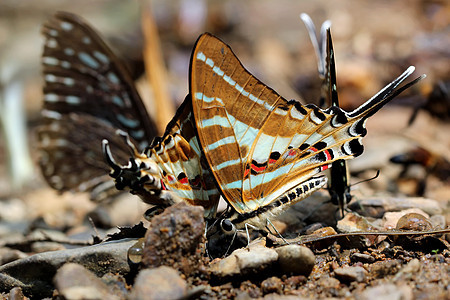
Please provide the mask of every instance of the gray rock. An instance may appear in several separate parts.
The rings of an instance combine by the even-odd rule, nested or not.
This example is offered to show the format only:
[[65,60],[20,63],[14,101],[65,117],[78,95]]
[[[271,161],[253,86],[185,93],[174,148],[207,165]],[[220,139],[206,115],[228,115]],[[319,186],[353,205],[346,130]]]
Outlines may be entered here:
[[354,281],[361,282],[365,281],[367,276],[367,272],[364,268],[357,266],[345,266],[347,267],[342,267],[335,270],[334,271],[336,278],[337,278],[342,282],[352,282]]
[[384,284],[374,287],[369,287],[358,296],[356,296],[357,299],[368,300],[377,300],[381,299],[398,300],[409,300],[413,299],[413,294],[411,288],[406,285],[397,286],[393,284]]
[[24,296],[21,288],[20,287],[16,287],[12,289],[11,290],[9,293],[8,300],[25,300],[25,296]]
[[308,248],[304,246],[297,245],[291,244],[293,245],[286,245],[275,249],[278,254],[278,261],[280,269],[283,273],[292,273],[298,275],[302,275],[309,276],[314,266],[315,262],[315,256],[313,252]]
[[200,271],[203,267],[204,263],[204,236],[205,226],[203,208],[199,206],[194,206],[181,202],[165,209],[164,212],[152,218],[151,224],[145,236],[145,245],[141,262],[145,267],[150,268],[158,267],[162,265],[170,266],[187,276]]
[[[213,261],[210,265],[210,271],[216,276],[221,278],[239,275],[258,274],[272,267],[278,261],[278,255],[276,251],[261,245],[250,245],[250,251],[246,248],[238,249],[234,251],[227,257],[223,259]],[[270,276],[269,272],[266,276]]]
[[28,255],[20,251],[15,249],[5,248],[0,248],[0,265],[3,265],[16,260],[28,257]]
[[131,293],[128,299],[131,300],[148,300],[181,299],[187,295],[187,283],[183,280],[175,269],[165,266],[152,269],[145,269],[140,272],[137,277]]
[[240,271],[244,273],[258,273],[272,266],[278,259],[278,255],[276,251],[262,246],[258,246],[250,249],[250,251],[246,249],[239,249],[233,252],[237,259],[237,261]]
[[109,242],[96,245],[68,250],[56,251],[36,254],[26,258],[13,261],[0,267],[0,292],[6,292],[15,287],[21,287],[26,296],[38,298],[51,297],[53,288],[53,284],[52,279],[58,269],[67,262],[72,262],[77,263],[85,267],[100,277],[109,272],[123,274],[128,273],[130,270],[127,258],[127,251],[136,241],[136,239],[125,239],[117,241]]
[[420,270],[420,262],[419,260],[415,258],[410,261],[402,268],[398,272],[394,277],[394,280],[397,280],[402,277],[412,277],[412,275]]
[[281,279],[277,277],[270,277],[261,282],[261,289],[263,293],[263,294],[276,293],[280,294],[283,290],[283,283]]
[[373,263],[375,260],[376,259],[372,256],[371,255],[357,252],[352,254],[351,254],[350,258],[352,262],[370,263]]
[[67,299],[110,299],[115,300],[124,298],[124,295],[118,295],[112,292],[104,282],[99,278],[79,264],[69,263],[62,266],[57,272],[54,278],[55,285],[60,294]]

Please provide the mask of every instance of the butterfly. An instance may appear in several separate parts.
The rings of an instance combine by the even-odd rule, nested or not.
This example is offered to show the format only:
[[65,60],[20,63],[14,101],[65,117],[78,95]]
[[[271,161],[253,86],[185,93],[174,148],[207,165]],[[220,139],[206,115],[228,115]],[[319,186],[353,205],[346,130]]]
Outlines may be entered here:
[[[59,191],[89,191],[92,199],[100,201],[118,193],[117,187],[124,188],[123,182],[116,183],[108,174],[111,169],[111,161],[116,169],[118,165],[128,163],[124,174],[133,177],[135,192],[148,203],[160,206],[167,206],[176,201],[185,201],[205,207],[205,214],[209,216],[215,213],[219,195],[201,153],[192,124],[190,101],[185,101],[186,105],[181,106],[162,138],[155,138],[157,134],[155,124],[148,114],[126,66],[121,62],[100,36],[88,23],[78,16],[67,12],[58,12],[43,25],[42,32],[45,38],[45,43],[42,59],[44,79],[44,102],[42,111],[43,121],[38,130],[39,147],[41,152],[40,165],[44,177],[51,187]],[[141,153],[145,148],[152,160]],[[115,160],[107,150],[113,148]],[[109,153],[109,160],[105,161],[104,152]],[[130,154],[130,149],[135,158],[128,161]],[[103,138],[109,141],[101,146]],[[152,147],[148,146],[153,139]]]
[[[307,29],[318,59],[318,66],[319,76],[322,80],[321,98],[318,106],[323,107],[326,103],[332,106],[339,107],[339,103],[337,91],[336,70],[335,66],[334,51],[331,35],[331,22],[328,20],[322,24],[319,37],[316,34],[316,30],[313,22],[307,14],[303,13],[299,16],[303,21]],[[331,202],[339,207],[340,217],[343,217],[346,206],[351,200],[352,196],[350,192],[349,175],[349,171],[345,160],[337,160],[332,163],[329,178],[330,182],[328,188],[331,198]]]
[[223,197],[232,208],[226,219],[226,229],[243,228],[250,225],[260,229],[266,227],[268,220],[282,212],[289,206],[305,198],[325,185],[327,181],[324,176],[315,176],[320,172],[329,168],[334,161],[351,159],[363,153],[362,137],[366,135],[365,124],[366,120],[397,95],[423,78],[424,75],[397,89],[399,85],[414,72],[414,67],[410,67],[402,74],[373,97],[351,112],[347,112],[336,106],[323,110],[312,104],[302,105],[294,100],[286,100],[247,71],[227,44],[207,33],[199,37],[191,57],[190,70],[190,92],[194,118],[200,144],[209,166]]

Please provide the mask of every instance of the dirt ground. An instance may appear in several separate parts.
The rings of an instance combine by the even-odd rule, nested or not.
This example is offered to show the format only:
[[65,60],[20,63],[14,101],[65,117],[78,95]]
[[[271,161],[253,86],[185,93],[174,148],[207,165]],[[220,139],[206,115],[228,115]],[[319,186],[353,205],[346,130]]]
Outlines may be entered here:
[[[171,102],[165,108],[171,111],[180,104],[187,93],[189,57],[197,37],[205,31],[211,32],[229,44],[246,68],[254,75],[287,99],[296,99],[304,103],[316,103],[321,91],[315,54],[299,14],[306,11],[318,27],[324,20],[330,19],[335,50],[339,99],[343,108],[349,111],[364,102],[411,65],[416,66],[415,77],[425,73],[427,77],[369,119],[367,123],[368,134],[363,140],[365,153],[349,163],[352,184],[370,178],[380,169],[378,178],[352,186],[353,199],[346,219],[336,222],[334,205],[319,205],[330,198],[325,190],[292,208],[274,224],[287,239],[313,233],[316,228],[331,226],[338,232],[365,231],[372,229],[389,230],[395,228],[402,214],[414,212],[423,215],[428,229],[448,227],[450,191],[449,78],[450,71],[449,32],[450,6],[447,1],[324,1],[204,1],[200,0],[166,1],[151,1],[153,14],[158,27]],[[56,11],[63,10],[81,15],[129,58],[134,57],[136,69],[142,69],[141,49],[144,42],[140,33],[140,5],[134,1],[61,1],[57,2],[1,1],[0,7],[0,116],[2,127],[0,137],[0,268],[11,262],[28,258],[33,254],[73,248],[67,240],[90,244],[92,234],[102,239],[109,233],[117,232],[116,226],[131,226],[143,221],[145,226],[153,226],[141,216],[148,207],[133,195],[124,195],[112,203],[93,204],[86,194],[58,193],[49,188],[42,177],[37,162],[40,155],[35,134],[39,122],[43,96],[40,58],[44,39],[39,33],[41,24]],[[141,269],[164,265],[174,267],[179,273],[182,293],[176,297],[187,299],[227,299],[231,298],[304,299],[342,298],[349,299],[449,299],[450,257],[448,235],[404,237],[360,237],[305,243],[315,254],[315,264],[308,274],[282,272],[277,261],[262,269],[262,262],[252,269],[232,275],[214,272],[211,266],[226,258],[209,259],[204,240],[197,235],[193,252],[183,261],[177,261],[178,254],[159,253],[163,262],[149,264],[145,254]],[[134,287],[139,266],[107,268],[108,262],[99,259],[103,272],[89,268],[107,287],[104,295],[114,294],[119,298],[139,299],[139,287]],[[66,295],[62,290],[64,276],[54,277],[59,265],[40,275],[48,278],[40,294],[19,276],[12,276],[12,267],[3,273],[19,280],[6,287],[20,286],[27,296],[61,298]],[[159,114],[154,105],[153,89],[144,76],[137,79],[137,86],[150,114],[155,117]],[[420,161],[405,170],[403,166],[389,161],[394,155],[421,153]],[[22,299],[18,290],[1,290],[3,298]],[[143,237],[143,231],[124,232],[122,237]],[[182,229],[198,233],[205,225],[199,220],[192,229]],[[416,107],[421,107],[413,124],[407,124]],[[276,245],[267,238],[264,247],[273,250]],[[168,249],[177,248],[181,242],[171,241]],[[411,217],[407,224],[418,223]],[[78,273],[69,279],[84,277]],[[14,99],[16,106],[5,99]]]

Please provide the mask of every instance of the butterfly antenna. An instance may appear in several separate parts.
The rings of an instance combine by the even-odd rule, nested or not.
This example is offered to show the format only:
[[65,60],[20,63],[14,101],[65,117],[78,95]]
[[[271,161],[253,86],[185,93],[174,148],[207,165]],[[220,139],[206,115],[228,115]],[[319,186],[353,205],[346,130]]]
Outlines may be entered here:
[[119,175],[122,170],[122,167],[118,164],[116,162],[112,155],[109,144],[108,140],[104,139],[102,141],[102,148],[104,156],[105,159],[108,164],[113,170],[110,175],[110,176],[115,178]]
[[117,134],[123,138],[125,142],[128,146],[131,151],[130,150],[131,155],[133,155],[136,157],[140,157],[141,155],[132,141],[131,141],[128,133],[122,130],[118,129],[116,132],[116,134]]
[[351,185],[352,186],[354,186],[364,182],[367,182],[375,179],[379,177],[380,171],[381,170],[377,170],[376,174],[373,177],[359,181]]

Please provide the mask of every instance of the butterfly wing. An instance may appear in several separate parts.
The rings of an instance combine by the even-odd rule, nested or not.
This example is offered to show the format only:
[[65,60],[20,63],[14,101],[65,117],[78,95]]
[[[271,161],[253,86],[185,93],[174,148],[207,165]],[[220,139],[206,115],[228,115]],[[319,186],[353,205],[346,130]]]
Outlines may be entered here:
[[162,171],[163,181],[168,190],[174,191],[185,201],[193,205],[199,205],[204,207],[205,211],[205,217],[212,218],[216,215],[217,206],[219,202],[220,194],[216,187],[214,179],[208,167],[207,162],[201,150],[198,140],[192,113],[192,105],[190,96],[188,96],[178,110],[175,116],[168,125],[165,133],[162,138],[149,148],[147,155],[158,163]]
[[[238,213],[250,212],[267,205],[279,197],[326,168],[333,162],[339,159],[349,159],[362,153],[363,147],[359,139],[367,133],[364,127],[365,120],[401,91],[393,91],[413,71],[412,67],[374,97],[349,114],[334,106],[324,111],[313,105],[304,106],[296,101],[287,101],[253,76],[245,69],[229,47],[221,41],[209,34],[204,34],[198,40],[191,59],[190,80],[190,92],[192,96],[194,116],[201,146],[214,176],[223,195]],[[304,191],[304,196],[309,195],[308,191]]]
[[45,38],[45,44],[42,60],[45,83],[44,88],[43,123],[38,132],[42,157],[40,164],[45,178],[52,187],[60,191],[89,191],[98,190],[90,196],[98,201],[104,198],[106,190],[113,186],[112,180],[105,178],[109,168],[104,161],[101,149],[101,139],[106,138],[117,147],[117,155],[122,162],[130,156],[123,140],[115,134],[116,129],[121,129],[128,133],[133,141],[143,149],[156,134],[156,128],[146,111],[127,69],[93,29],[81,18],[70,13],[58,12],[43,25],[42,32]]

